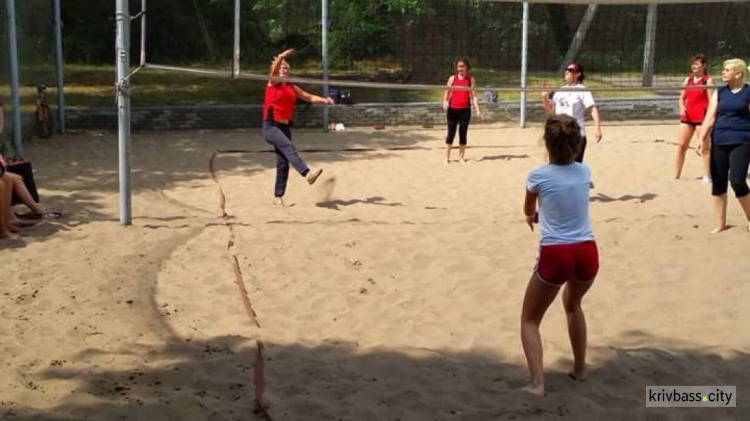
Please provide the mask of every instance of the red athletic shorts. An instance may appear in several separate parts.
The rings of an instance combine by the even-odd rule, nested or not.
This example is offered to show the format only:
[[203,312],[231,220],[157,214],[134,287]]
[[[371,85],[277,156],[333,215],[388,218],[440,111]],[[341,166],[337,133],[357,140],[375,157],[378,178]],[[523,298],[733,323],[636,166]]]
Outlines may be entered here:
[[593,282],[598,272],[599,266],[598,249],[595,241],[588,241],[580,243],[553,245],[541,245],[535,271],[544,282],[558,286],[562,285],[569,280],[586,283]]

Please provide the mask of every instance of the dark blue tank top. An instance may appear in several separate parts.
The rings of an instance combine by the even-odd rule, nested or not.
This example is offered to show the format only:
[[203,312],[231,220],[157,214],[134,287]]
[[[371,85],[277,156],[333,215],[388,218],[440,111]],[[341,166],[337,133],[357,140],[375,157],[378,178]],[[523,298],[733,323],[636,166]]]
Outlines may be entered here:
[[712,142],[717,145],[728,145],[746,143],[750,143],[750,89],[747,84],[744,84],[740,91],[733,94],[728,86],[720,87],[717,92],[718,98],[717,116],[712,135]]

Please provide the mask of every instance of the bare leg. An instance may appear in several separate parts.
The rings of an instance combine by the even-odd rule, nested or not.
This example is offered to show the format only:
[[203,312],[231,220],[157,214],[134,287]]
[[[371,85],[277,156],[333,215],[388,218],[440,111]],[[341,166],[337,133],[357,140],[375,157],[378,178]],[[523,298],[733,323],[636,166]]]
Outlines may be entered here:
[[726,192],[725,194],[714,196],[714,206],[715,214],[718,223],[716,227],[710,233],[718,233],[723,231],[727,229],[726,222],[727,196]]
[[570,341],[572,346],[574,357],[574,370],[572,374],[576,380],[581,381],[585,378],[585,362],[587,343],[587,327],[584,313],[581,306],[581,302],[583,297],[592,285],[592,283],[584,283],[572,281],[567,283],[563,293],[563,304],[566,312]]
[[748,226],[747,228],[750,232],[750,194],[749,194],[742,197],[738,198],[738,200],[745,214],[746,218],[748,222]]
[[681,122],[678,134],[678,141],[677,152],[675,162],[675,179],[680,179],[682,171],[687,150],[688,150],[690,141],[695,131],[695,127]]
[[8,193],[9,189],[4,181],[0,178],[0,238],[17,239],[19,236],[10,231],[9,217],[11,212],[10,207],[10,203],[8,200]]
[[446,163],[448,163],[450,162],[450,158],[452,147],[452,145],[448,144],[447,143],[445,149]]
[[521,337],[524,351],[530,371],[531,383],[522,390],[541,396],[545,395],[545,387],[543,363],[543,350],[539,328],[544,314],[556,296],[560,288],[549,285],[540,280],[537,275],[533,273],[527,287],[524,299],[521,320]]
[[2,177],[4,181],[6,181],[16,193],[23,203],[33,211],[38,214],[44,214],[47,210],[33,199],[30,193],[26,187],[21,176],[11,173],[6,172]]
[[2,207],[1,211],[4,225],[5,229],[13,233],[17,231],[16,227],[11,223],[15,218],[12,212],[12,207],[11,209],[10,203],[12,203],[12,183],[6,182],[5,180],[1,180],[4,187],[2,194],[3,198]]
[[462,162],[465,162],[465,155],[466,145],[459,145],[459,157]]

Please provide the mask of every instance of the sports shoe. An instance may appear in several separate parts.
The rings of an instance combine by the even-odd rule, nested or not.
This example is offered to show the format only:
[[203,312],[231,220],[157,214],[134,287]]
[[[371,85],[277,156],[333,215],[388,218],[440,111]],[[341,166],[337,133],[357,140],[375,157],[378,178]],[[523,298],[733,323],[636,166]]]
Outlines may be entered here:
[[712,181],[710,176],[705,175],[705,176],[702,177],[701,181],[705,183],[711,183]]
[[274,205],[280,206],[284,206],[284,202],[282,197],[275,197],[274,200]]
[[314,184],[321,174],[322,174],[323,170],[322,168],[317,168],[319,169],[310,170],[306,176],[306,180],[310,185]]

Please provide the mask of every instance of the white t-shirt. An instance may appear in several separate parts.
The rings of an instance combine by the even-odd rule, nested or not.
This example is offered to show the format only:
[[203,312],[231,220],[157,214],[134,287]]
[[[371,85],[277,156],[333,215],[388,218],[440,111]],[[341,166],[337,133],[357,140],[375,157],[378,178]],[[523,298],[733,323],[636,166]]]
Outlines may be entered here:
[[589,193],[591,177],[590,169],[587,165],[576,162],[568,165],[558,165],[550,164],[537,168],[530,173],[527,180],[526,187],[529,192],[538,194],[539,204],[540,245],[561,244],[571,244],[594,240],[594,236],[589,221]]
[[[563,114],[575,118],[581,128],[581,135],[586,136],[584,121],[584,111],[588,108],[596,104],[590,91],[556,91],[552,93],[551,99],[555,106],[555,113],[559,115]],[[581,83],[576,85],[563,87],[572,88],[586,88]]]

